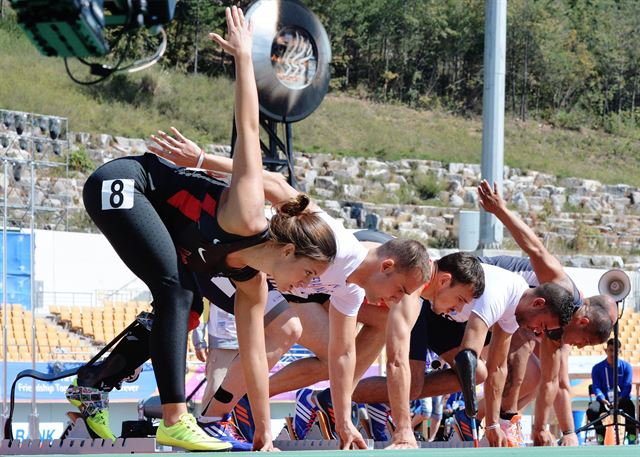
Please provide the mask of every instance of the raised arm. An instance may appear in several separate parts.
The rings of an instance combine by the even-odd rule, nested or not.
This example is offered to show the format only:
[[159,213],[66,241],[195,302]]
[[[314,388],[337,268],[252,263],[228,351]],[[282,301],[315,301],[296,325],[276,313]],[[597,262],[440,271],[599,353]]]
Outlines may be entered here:
[[[176,128],[171,127],[172,136],[162,131],[158,131],[158,136],[151,135],[150,139],[156,144],[148,147],[149,151],[169,160],[180,166],[189,167],[197,167],[216,172],[231,173],[233,161],[229,158],[206,153],[195,143],[184,136]],[[282,174],[263,170],[264,197],[273,204],[296,197],[299,193],[296,189],[289,185]],[[312,201],[308,208],[315,211],[320,208]]]
[[240,235],[251,235],[265,229],[262,157],[259,140],[259,110],[257,90],[251,55],[252,41],[252,26],[245,20],[241,9],[234,7],[226,9],[227,40],[214,33],[209,34],[210,39],[216,42],[228,53],[234,57],[236,73],[235,102],[235,118],[238,134],[232,166],[232,178],[226,201],[218,208],[218,222],[226,231]]
[[540,283],[566,281],[568,278],[559,260],[548,251],[542,242],[528,225],[511,211],[507,207],[499,192],[496,183],[492,189],[487,180],[483,180],[478,187],[478,192],[480,205],[488,212],[494,214],[507,228],[520,248],[529,256],[536,275]]

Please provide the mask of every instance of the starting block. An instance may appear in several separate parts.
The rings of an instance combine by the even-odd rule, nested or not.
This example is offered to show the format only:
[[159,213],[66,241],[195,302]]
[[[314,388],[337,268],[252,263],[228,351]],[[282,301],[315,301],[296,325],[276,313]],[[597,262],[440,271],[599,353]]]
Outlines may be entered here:
[[119,438],[115,441],[100,439],[89,439],[67,438],[69,439],[45,440],[11,440],[5,439],[0,442],[0,455],[24,455],[69,454],[75,455],[102,454],[149,453],[156,453],[156,447],[155,438],[131,438],[125,439]]
[[73,455],[143,453],[157,453],[155,438],[119,438],[114,441],[107,439],[93,438],[81,413],[73,412],[67,412],[70,421],[60,439],[52,440],[13,440],[5,439],[0,442],[0,455],[29,455],[68,454]]
[[[297,451],[332,450],[339,450],[339,442],[336,440],[276,440],[273,445],[282,451]],[[437,441],[435,442],[418,442],[419,448],[434,448],[438,449],[445,448],[473,448],[473,442],[461,442]],[[367,444],[369,449],[384,449],[392,443],[390,442],[374,441],[370,439],[366,439]]]
[[69,439],[92,439],[93,437],[90,432],[86,424],[84,417],[80,413],[68,411],[67,416],[69,417],[70,421],[67,426],[63,433],[61,438],[62,440]]
[[339,450],[339,442],[336,440],[326,440],[322,439],[318,440],[310,439],[308,440],[282,440],[274,441],[274,446],[282,451],[302,451],[325,450]]

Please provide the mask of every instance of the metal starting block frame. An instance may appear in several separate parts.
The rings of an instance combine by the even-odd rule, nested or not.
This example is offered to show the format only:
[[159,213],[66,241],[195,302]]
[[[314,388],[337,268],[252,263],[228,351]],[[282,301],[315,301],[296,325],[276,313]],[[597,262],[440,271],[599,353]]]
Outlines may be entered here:
[[[164,454],[172,452],[170,447],[161,446],[157,447],[155,438],[119,438],[114,441],[106,439],[97,439],[91,438],[85,420],[79,413],[69,412],[70,422],[63,435],[63,439],[49,440],[13,440],[5,439],[0,441],[0,455],[75,455],[110,454],[159,453]],[[335,440],[317,439],[293,440],[285,439],[274,440],[274,446],[283,451],[300,451],[339,450],[339,441]],[[473,442],[453,441],[444,441],[442,442],[418,442],[419,448],[473,448]],[[370,439],[365,439],[369,449],[384,449],[392,442],[374,441]],[[279,436],[288,435],[283,431]],[[173,453],[180,450],[174,448]],[[321,434],[319,429],[316,434]]]
[[107,439],[95,439],[91,437],[84,418],[78,413],[68,412],[70,422],[63,435],[63,439],[49,440],[13,440],[5,439],[0,442],[0,455],[31,455],[64,454],[72,455],[103,454],[146,453],[157,453],[155,438],[119,438],[114,441]]
[[59,454],[77,455],[98,454],[152,453],[156,453],[156,445],[155,438],[119,438],[115,441],[100,439],[90,439],[69,438],[62,440],[11,440],[5,439],[0,442],[0,455],[36,455]]
[[[326,450],[339,450],[339,442],[336,440],[276,440],[273,445],[282,451],[303,451]],[[434,442],[418,442],[419,448],[473,448],[473,442],[453,441],[438,441]],[[369,439],[365,440],[371,449],[383,449],[391,444],[391,442],[375,441]]]
[[[147,453],[145,454],[160,453],[165,454],[170,452],[157,450],[155,438],[119,438],[115,441],[100,439],[92,439],[69,438],[62,440],[0,440],[0,455],[75,455]],[[275,440],[274,445],[282,451],[298,451],[339,450],[339,443],[335,440]],[[445,442],[419,442],[420,448],[473,448],[473,442]],[[367,440],[369,445],[373,445],[373,449],[384,449],[391,442],[375,442]]]

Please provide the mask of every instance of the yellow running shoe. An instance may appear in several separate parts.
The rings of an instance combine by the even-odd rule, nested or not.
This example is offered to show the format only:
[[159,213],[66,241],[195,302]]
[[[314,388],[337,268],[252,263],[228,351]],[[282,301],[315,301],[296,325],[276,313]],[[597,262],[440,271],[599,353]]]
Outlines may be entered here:
[[85,420],[89,428],[97,435],[101,438],[106,439],[117,440],[116,436],[111,431],[109,423],[109,412],[106,408],[96,412],[92,415],[85,418]]
[[191,415],[187,413],[183,413],[177,423],[171,426],[166,426],[162,420],[157,430],[156,439],[157,443],[174,447],[179,447],[191,451],[228,451],[232,447],[231,443],[224,442],[209,436],[198,426],[195,418]]
[[78,387],[76,377],[66,391],[66,397],[71,404],[80,410],[90,431],[98,437],[104,439],[116,440],[116,436],[112,432],[109,425],[108,398],[108,393],[95,388],[85,387]]

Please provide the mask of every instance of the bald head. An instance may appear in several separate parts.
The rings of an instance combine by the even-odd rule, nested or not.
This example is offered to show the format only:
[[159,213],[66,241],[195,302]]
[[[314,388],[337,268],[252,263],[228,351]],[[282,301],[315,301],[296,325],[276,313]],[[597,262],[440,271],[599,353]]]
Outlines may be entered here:
[[616,302],[609,296],[605,295],[595,295],[584,300],[583,309],[584,307],[583,316],[589,318],[589,324],[586,329],[597,341],[597,344],[604,343],[610,335],[614,325],[618,318],[618,314]]
[[563,343],[573,345],[580,347],[596,345],[604,343],[612,332],[613,326],[617,318],[617,309],[615,301],[610,296],[598,295],[584,299],[583,304],[574,313],[568,325],[564,327],[563,336]]

